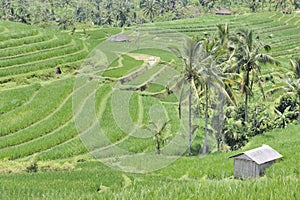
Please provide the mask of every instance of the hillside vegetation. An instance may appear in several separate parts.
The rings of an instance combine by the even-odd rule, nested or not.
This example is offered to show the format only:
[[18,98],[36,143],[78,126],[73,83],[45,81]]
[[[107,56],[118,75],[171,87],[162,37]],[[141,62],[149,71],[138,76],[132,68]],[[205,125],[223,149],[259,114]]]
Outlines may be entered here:
[[[14,199],[18,197],[27,197],[31,199],[38,199],[42,198],[53,199],[72,199],[76,198],[101,199],[111,198],[122,199],[122,198],[129,199],[188,199],[213,199],[217,198],[222,199],[234,198],[243,199],[299,199],[299,180],[300,176],[299,167],[299,152],[294,150],[297,149],[299,142],[299,132],[297,126],[292,126],[284,130],[280,129],[254,138],[243,150],[252,149],[266,143],[278,150],[284,157],[276,164],[269,168],[263,178],[244,181],[233,179],[233,160],[227,158],[237,152],[208,155],[204,157],[182,157],[171,165],[163,169],[153,173],[143,174],[132,174],[114,170],[98,162],[76,162],[76,160],[62,161],[51,170],[61,170],[59,171],[48,171],[44,164],[44,171],[37,173],[5,174],[0,175],[0,188],[1,192],[0,196],[5,199]],[[49,162],[45,164],[53,167],[53,163]],[[6,164],[12,166],[12,161]],[[25,167],[21,163],[18,167]],[[5,167],[5,163],[0,166]],[[63,169],[68,171],[61,171]],[[39,165],[43,164],[38,162]]]
[[[126,165],[128,172],[135,163],[126,163],[123,159],[124,153],[144,155],[150,152],[155,152],[157,147],[152,135],[143,138],[135,131],[146,127],[153,118],[153,112],[163,110],[167,122],[166,134],[171,141],[180,127],[178,108],[178,97],[174,94],[169,94],[164,85],[177,74],[181,60],[170,52],[159,48],[140,48],[116,58],[103,70],[98,78],[80,79],[80,69],[85,60],[95,47],[112,35],[122,32],[126,34],[137,30],[150,29],[160,36],[176,31],[194,38],[201,38],[207,34],[217,32],[216,25],[228,23],[230,31],[240,28],[250,28],[272,47],[270,54],[281,62],[281,66],[265,65],[262,69],[263,84],[266,91],[283,86],[290,71],[289,59],[300,56],[299,38],[300,14],[285,15],[280,13],[267,12],[263,13],[226,16],[207,16],[198,18],[148,24],[138,27],[122,29],[114,28],[96,28],[72,32],[62,32],[6,21],[0,21],[0,174],[0,198],[13,199],[21,195],[26,198],[39,199],[44,198],[55,199],[104,198],[163,199],[213,199],[217,196],[221,199],[235,198],[240,199],[299,199],[299,156],[296,150],[299,143],[298,125],[290,125],[285,129],[277,129],[254,137],[238,152],[267,144],[271,146],[285,156],[279,162],[267,170],[265,177],[260,179],[243,181],[233,179],[233,161],[227,158],[237,152],[229,151],[217,154],[215,143],[209,155],[191,156],[184,156],[162,169],[144,174],[122,172],[109,167],[112,162],[115,169],[122,169],[121,165]],[[122,82],[120,89],[133,91],[128,99],[128,116],[136,126],[134,130],[126,131],[126,127],[120,127],[116,120],[116,111],[113,106],[116,84]],[[268,96],[264,101],[256,88],[250,102],[253,107],[263,101],[268,108],[263,112],[275,116],[274,107],[278,105],[282,93]],[[193,154],[197,155],[202,147],[204,120],[202,111],[199,126],[192,145]],[[99,123],[104,137],[100,144],[85,140],[85,135],[90,134],[97,137]],[[81,116],[88,116],[92,110],[94,116],[79,124],[76,120]],[[62,70],[62,74],[56,75],[54,70],[59,66]],[[91,110],[85,109],[81,110],[84,105],[92,105]],[[91,154],[104,163],[96,162]],[[126,43],[130,46],[139,39]],[[287,120],[282,114],[278,120]],[[77,100],[73,100],[76,95],[82,96]]]
[[[44,159],[53,159],[66,158],[86,152],[82,146],[72,119],[72,96],[74,80],[68,73],[80,67],[81,62],[88,54],[87,45],[94,46],[91,42],[95,42],[99,33],[100,40],[107,35],[101,34],[107,31],[109,36],[109,30],[92,30],[87,39],[78,39],[81,34],[79,31],[75,36],[37,28],[33,30],[30,26],[8,22],[1,22],[5,28],[2,33],[1,66],[0,70],[2,83],[1,100],[1,129],[0,158],[13,159],[25,157],[35,154]],[[281,67],[274,68],[270,67],[262,68],[262,76],[275,76],[275,84],[267,81],[264,86],[271,88],[285,81],[283,75],[289,72],[288,58],[299,55],[297,43],[299,39],[298,26],[300,22],[300,14],[284,15],[276,13],[265,13],[263,14],[221,17],[216,16],[155,24],[156,26],[174,29],[192,36],[216,30],[215,24],[228,22],[231,29],[243,26],[252,28],[272,46],[271,54],[283,63]],[[137,61],[132,58],[123,59],[121,65],[103,73],[103,76],[119,80],[142,65],[142,61]],[[97,95],[99,109],[105,109],[101,112],[107,113],[102,120],[109,121],[110,110],[105,104],[110,94],[111,88],[105,85],[99,87]],[[164,73],[159,72],[162,68],[158,65],[127,84],[137,87],[150,80],[153,74],[158,73],[162,78]],[[147,110],[152,103],[160,100],[150,97],[139,97],[131,104],[138,102]],[[139,50],[139,53],[158,56],[167,61],[171,60],[168,54],[164,58],[162,53],[155,53],[157,50]],[[124,135],[120,129],[113,130],[111,125],[104,125],[115,135],[113,141],[120,140]],[[155,93],[164,90],[154,84],[145,91]],[[63,75],[57,79],[54,72],[57,66],[62,67]],[[147,116],[140,116],[142,122],[147,122]],[[64,41],[56,38],[65,38],[67,44],[60,44]],[[150,139],[144,148],[153,144]],[[68,47],[76,50],[68,54]],[[173,107],[176,113],[176,101]],[[31,38],[39,38],[40,42]],[[79,50],[75,45],[79,44]],[[60,54],[63,50],[66,54]],[[164,104],[165,107],[171,104]],[[145,111],[143,115],[148,115]],[[273,101],[272,97],[269,101]]]

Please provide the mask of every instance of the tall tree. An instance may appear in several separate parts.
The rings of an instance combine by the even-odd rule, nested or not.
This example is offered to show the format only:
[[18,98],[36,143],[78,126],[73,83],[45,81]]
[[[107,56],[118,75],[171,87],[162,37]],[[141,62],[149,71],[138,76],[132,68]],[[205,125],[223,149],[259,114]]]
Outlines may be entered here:
[[[206,38],[202,41],[200,59],[198,70],[198,74],[199,78],[204,85],[205,95],[205,119],[204,140],[202,152],[204,154],[208,153],[208,136],[209,132],[208,128],[209,120],[209,107],[210,109],[209,102],[211,101],[210,96],[213,91],[219,95],[216,96],[221,96],[226,99],[232,104],[235,105],[234,101],[226,90],[226,80],[229,78],[226,78],[222,70],[223,61],[224,63],[228,59],[230,54],[227,53],[227,40],[229,36],[228,27],[227,25],[219,25],[218,27],[219,31],[216,35]],[[224,108],[219,108],[220,111]],[[220,132],[217,133],[221,134]]]
[[152,22],[154,21],[154,17],[156,16],[158,8],[156,1],[157,0],[146,0],[144,5],[142,6],[144,7],[143,10],[144,15],[150,18],[151,23]]
[[261,8],[263,12],[264,10],[265,0],[261,0]]
[[[192,97],[194,96],[199,100],[202,95],[204,90],[205,102],[205,122],[204,141],[203,146],[202,153],[208,153],[207,138],[208,138],[209,110],[210,92],[212,88],[217,89],[218,92],[224,94],[225,98],[229,99],[231,103],[233,102],[228,94],[225,89],[224,79],[222,76],[221,67],[221,63],[223,62],[225,53],[224,48],[224,40],[220,42],[218,37],[214,36],[205,38],[199,41],[195,41],[188,38],[185,42],[182,51],[177,48],[173,49],[177,56],[183,60],[184,66],[184,80],[189,86],[188,93],[189,117],[188,130],[189,142],[189,146],[188,153],[191,154],[191,144],[192,136],[195,130],[196,126],[193,126],[191,118],[192,118],[191,113],[191,105],[193,104]],[[179,115],[181,111],[181,102],[183,98],[180,98],[179,105]]]
[[200,81],[197,71],[199,60],[201,42],[196,41],[188,38],[185,39],[182,49],[175,46],[170,48],[176,56],[182,59],[183,65],[183,77],[179,79],[177,83],[178,87],[182,88],[178,105],[179,118],[181,118],[181,105],[185,97],[184,85],[188,84],[188,154],[191,155],[192,136],[195,131],[197,126],[193,126],[192,121],[192,113],[193,95],[197,98],[199,97],[197,87]]
[[[280,62],[274,59],[274,58],[267,54],[271,49],[271,47],[263,42],[258,35],[254,38],[252,30],[243,29],[236,32],[235,37],[230,38],[236,45],[234,50],[235,54],[233,57],[236,63],[233,67],[237,73],[242,73],[241,90],[245,97],[244,103],[245,107],[244,120],[246,123],[248,120],[248,108],[249,98],[252,93],[254,83],[257,83],[261,91],[264,99],[265,97],[261,81],[260,80],[259,75],[261,71],[261,64],[269,63],[277,66],[280,65]],[[266,53],[261,52],[264,49]]]

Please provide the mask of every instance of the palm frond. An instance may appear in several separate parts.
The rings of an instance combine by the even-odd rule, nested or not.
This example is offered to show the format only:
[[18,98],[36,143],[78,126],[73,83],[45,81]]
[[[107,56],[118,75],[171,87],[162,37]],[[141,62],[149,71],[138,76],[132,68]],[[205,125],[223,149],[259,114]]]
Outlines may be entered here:
[[182,54],[179,48],[180,47],[173,45],[175,46],[169,46],[168,49],[179,58],[182,58]]
[[160,131],[164,131],[169,123],[170,123],[171,120],[167,120],[169,121],[164,122],[160,130]]
[[291,58],[290,63],[292,67],[292,70],[294,73],[295,78],[298,79],[300,78],[300,59],[296,60],[297,59],[292,59]]
[[265,64],[269,63],[272,64],[277,65],[275,66],[280,66],[281,64],[280,62],[269,55],[265,54],[259,54],[255,56],[255,59],[259,62]]
[[271,89],[265,92],[265,95],[268,96],[272,95],[277,92],[281,91],[285,91],[289,90],[285,87],[281,86],[277,86],[275,87],[274,87]]

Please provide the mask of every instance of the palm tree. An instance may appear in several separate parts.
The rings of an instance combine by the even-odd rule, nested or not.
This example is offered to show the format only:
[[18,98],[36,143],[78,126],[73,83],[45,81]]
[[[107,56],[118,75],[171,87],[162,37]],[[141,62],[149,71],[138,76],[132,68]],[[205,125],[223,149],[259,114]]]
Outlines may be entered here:
[[264,9],[265,0],[261,0],[261,4],[262,12]]
[[166,129],[168,124],[169,124],[169,121],[164,122],[160,120],[156,121],[158,122],[152,122],[154,121],[149,122],[150,126],[146,128],[148,129],[152,132],[154,132],[154,139],[156,144],[157,154],[160,154],[161,152],[161,147],[165,141],[171,137],[171,135],[170,133],[166,133]]
[[[198,69],[198,74],[199,78],[204,85],[205,95],[205,121],[204,138],[204,142],[203,146],[202,153],[205,154],[209,151],[207,142],[208,138],[208,132],[209,108],[210,94],[212,90],[213,90],[228,100],[231,104],[236,105],[235,100],[231,98],[229,94],[226,90],[226,86],[228,78],[226,78],[226,74],[223,73],[222,68],[223,63],[227,60],[230,55],[225,51],[227,48],[227,40],[229,36],[228,27],[227,25],[223,26],[219,25],[218,28],[219,28],[218,37],[214,36],[206,38],[202,42],[200,54],[200,61]],[[222,135],[219,130],[218,134]]]
[[[221,72],[221,63],[223,62],[225,53],[224,49],[225,43],[225,39],[220,42],[216,36],[208,37],[200,41],[196,41],[189,39],[185,40],[184,46],[182,50],[175,48],[171,49],[177,56],[183,60],[184,66],[184,79],[177,82],[181,84],[187,83],[189,87],[188,92],[189,117],[188,130],[189,139],[188,152],[191,156],[191,150],[192,136],[195,131],[197,127],[192,125],[191,107],[193,103],[192,99],[193,95],[198,101],[202,95],[204,90],[205,100],[205,130],[204,134],[205,136],[202,153],[207,153],[208,151],[207,143],[208,133],[209,108],[210,90],[213,88],[217,89],[219,92],[223,94],[233,103],[233,102],[228,94],[225,89],[224,79]],[[178,109],[179,109],[179,116],[181,116],[181,103],[183,100],[183,90],[180,97]]]
[[261,71],[261,65],[259,64],[264,64],[269,63],[277,66],[281,64],[276,60],[269,55],[265,53],[261,53],[262,48],[267,52],[271,51],[271,47],[260,40],[259,36],[253,37],[253,30],[239,30],[231,40],[235,43],[235,51],[234,49],[235,55],[231,58],[235,60],[235,65],[232,66],[234,70],[238,73],[242,72],[241,90],[244,95],[245,93],[245,106],[244,121],[247,122],[248,120],[248,109],[249,97],[252,93],[254,83],[257,83],[261,91],[264,99],[265,97],[263,89],[261,81],[260,83],[259,75]]
[[156,2],[156,0],[146,0],[143,11],[144,15],[149,17],[151,22],[153,22],[154,18],[157,13],[158,8]]
[[176,86],[181,88],[181,92],[178,107],[179,118],[181,118],[181,105],[185,97],[184,96],[185,91],[184,90],[184,85],[188,84],[188,155],[191,155],[192,136],[197,127],[192,125],[192,106],[193,102],[192,100],[193,94],[197,99],[199,96],[197,88],[200,81],[197,70],[198,67],[200,47],[202,43],[197,41],[187,38],[186,39],[181,50],[177,47],[170,47],[171,51],[179,58],[182,59],[184,65],[183,70],[184,75],[177,81]]

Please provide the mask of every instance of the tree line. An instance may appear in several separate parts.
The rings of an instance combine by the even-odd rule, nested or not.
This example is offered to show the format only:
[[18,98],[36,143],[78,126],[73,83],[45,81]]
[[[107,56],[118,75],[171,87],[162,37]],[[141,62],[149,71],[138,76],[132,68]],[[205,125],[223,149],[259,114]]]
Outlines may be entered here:
[[[261,76],[262,67],[277,67],[282,66],[280,62],[267,53],[271,51],[271,46],[265,43],[261,37],[255,34],[252,30],[244,29],[237,30],[233,32],[229,32],[229,27],[226,23],[225,25],[218,25],[218,31],[212,35],[207,34],[204,38],[198,39],[186,39],[183,47],[169,47],[175,55],[182,59],[182,69],[183,75],[174,88],[184,88],[183,85],[189,85],[180,92],[186,95],[180,95],[178,106],[179,118],[181,117],[181,107],[183,101],[188,102],[188,136],[189,143],[188,154],[191,155],[197,153],[210,153],[215,143],[219,152],[225,149],[236,150],[247,143],[249,139],[254,136],[276,128],[284,128],[290,123],[296,123],[300,124],[300,58],[291,58],[290,63],[292,70],[285,78],[287,83],[283,86],[277,86],[265,91],[264,84],[271,81],[276,86],[273,75]],[[200,128],[200,124],[193,124],[193,117],[199,109],[205,122],[203,127],[204,133],[204,140],[200,147],[193,147],[192,138],[194,138],[195,130]],[[270,106],[270,103],[263,103],[269,97],[279,91],[283,91],[279,104]],[[260,103],[250,101],[250,98],[255,94]],[[169,91],[173,89],[168,87]]]
[[1,19],[15,21],[30,24],[35,24],[43,26],[56,25],[61,29],[71,29],[79,23],[91,25],[124,27],[142,23],[166,20],[172,20],[185,18],[196,17],[207,12],[211,12],[217,9],[224,8],[230,8],[234,6],[256,12],[262,10],[282,10],[291,11],[300,7],[300,0],[271,0],[267,1],[263,0],[180,0],[80,0],[5,0],[0,0],[0,13]]

